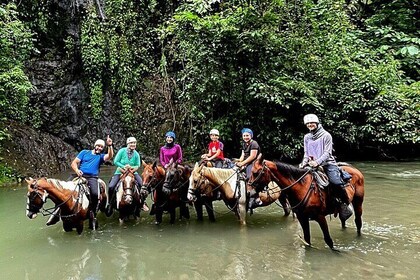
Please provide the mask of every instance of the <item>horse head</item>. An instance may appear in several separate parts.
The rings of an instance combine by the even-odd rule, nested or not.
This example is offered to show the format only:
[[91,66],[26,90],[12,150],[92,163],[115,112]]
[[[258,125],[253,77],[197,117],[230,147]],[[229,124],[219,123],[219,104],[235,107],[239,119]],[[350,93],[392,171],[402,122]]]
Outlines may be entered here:
[[197,196],[201,196],[201,194],[211,194],[212,192],[212,186],[211,184],[206,177],[202,175],[202,170],[205,165],[203,164],[196,163],[189,177],[189,183],[188,194],[187,196],[190,201],[196,200]]
[[248,185],[249,185],[254,188],[260,188],[263,186],[267,186],[270,181],[271,181],[270,176],[271,175],[267,172],[267,167],[263,159],[262,154],[259,154],[256,160],[254,161],[251,172],[251,177],[249,178]]
[[126,170],[122,175],[121,173],[120,180],[122,184],[122,190],[121,201],[122,201],[126,204],[131,204],[133,201],[133,197],[135,189],[135,177],[133,171],[130,169]]
[[165,171],[163,167],[158,165],[156,161],[152,164],[147,164],[146,162],[142,161],[143,171],[141,175],[143,184],[143,186],[147,188],[148,189],[152,189],[156,187],[159,183],[163,182],[164,177],[165,175]]
[[164,179],[162,190],[165,194],[165,195],[169,196],[173,190],[175,186],[177,186],[182,180],[184,169],[184,167],[175,162],[173,162],[167,167],[165,175],[165,181]]
[[28,218],[33,219],[37,217],[37,215],[40,211],[45,203],[48,196],[48,192],[42,188],[39,184],[39,180],[34,179],[32,178],[28,178],[30,179],[25,179],[28,185],[27,200],[27,209],[26,214]]

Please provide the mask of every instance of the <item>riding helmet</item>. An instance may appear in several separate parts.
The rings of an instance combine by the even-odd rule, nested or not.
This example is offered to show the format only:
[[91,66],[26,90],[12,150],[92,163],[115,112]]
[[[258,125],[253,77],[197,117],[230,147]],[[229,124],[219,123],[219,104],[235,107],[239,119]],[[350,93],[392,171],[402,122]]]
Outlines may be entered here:
[[100,139],[96,140],[96,141],[94,145],[95,146],[99,145],[100,146],[105,147],[105,141],[101,139]]
[[248,133],[251,135],[251,139],[253,136],[253,131],[251,129],[247,128],[243,128],[241,131],[241,134]]
[[127,138],[126,144],[133,143],[133,142],[136,143],[137,142],[135,137],[131,137]]
[[304,116],[304,124],[306,125],[307,123],[311,123],[311,122],[315,123],[319,123],[319,121],[318,117],[314,114],[308,114]]
[[174,132],[172,131],[168,131],[165,135],[165,137],[170,137],[174,139],[175,141],[176,136]]
[[211,135],[215,135],[219,136],[219,131],[216,129],[211,129],[209,133]]

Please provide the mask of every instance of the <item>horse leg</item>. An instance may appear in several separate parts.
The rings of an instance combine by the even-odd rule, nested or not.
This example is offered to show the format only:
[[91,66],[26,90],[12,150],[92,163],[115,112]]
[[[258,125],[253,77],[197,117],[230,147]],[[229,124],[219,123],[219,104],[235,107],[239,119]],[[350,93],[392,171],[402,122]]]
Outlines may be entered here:
[[201,199],[197,199],[194,203],[194,205],[197,215],[197,220],[199,221],[203,221],[203,208],[202,210],[203,205],[203,201]]
[[185,204],[187,203],[181,202],[181,204],[180,208],[182,212],[180,213],[182,213],[181,218],[183,217],[189,220],[190,219],[190,215],[188,206]]
[[332,239],[330,235],[328,225],[326,219],[324,215],[319,215],[316,220],[320,226],[324,236],[324,240],[325,242],[332,250],[337,251],[339,251],[334,248]]
[[210,198],[209,200],[205,202],[206,211],[207,211],[209,219],[211,222],[215,222],[216,221],[215,218],[213,207],[212,201]]
[[84,226],[83,224],[83,220],[81,220],[76,227],[77,233],[80,235],[83,231]]
[[[170,224],[174,224],[176,217],[176,210],[175,212],[176,208],[174,207],[170,207],[168,212],[170,213]],[[181,207],[180,210],[181,212]]]
[[157,225],[161,223],[162,221],[163,209],[161,207],[155,206],[155,224]]
[[311,245],[310,236],[310,232],[309,219],[306,215],[298,214],[297,217],[302,228],[304,235],[304,240],[310,247]]
[[72,226],[71,222],[65,221],[63,221],[63,228],[65,232],[71,232],[73,230],[73,226]]
[[283,208],[284,212],[284,216],[286,217],[290,215],[291,209],[290,205],[287,199],[287,197],[283,192],[280,194],[279,201]]
[[362,209],[363,198],[358,197],[354,197],[353,206],[354,207],[355,221],[358,236],[362,235],[361,234],[362,223],[362,219],[363,207]]

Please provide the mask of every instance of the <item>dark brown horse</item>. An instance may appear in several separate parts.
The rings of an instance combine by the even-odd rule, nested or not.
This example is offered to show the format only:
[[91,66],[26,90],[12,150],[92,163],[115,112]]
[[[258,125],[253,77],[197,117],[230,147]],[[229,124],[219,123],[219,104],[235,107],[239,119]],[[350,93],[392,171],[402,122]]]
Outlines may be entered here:
[[116,193],[116,200],[114,201],[115,205],[112,205],[115,209],[119,211],[119,221],[121,225],[125,221],[127,221],[130,215],[133,215],[136,220],[140,217],[140,210],[143,207],[145,199],[145,195],[141,193],[140,188],[136,183],[134,174],[132,170],[122,170],[123,172],[120,176],[120,180]]
[[[310,231],[309,220],[316,220],[320,226],[324,236],[324,240],[329,247],[334,250],[333,242],[329,233],[328,225],[325,216],[336,213],[336,206],[333,201],[333,198],[328,188],[324,189],[319,187],[315,181],[311,172],[307,169],[300,169],[288,164],[263,160],[260,154],[253,165],[252,174],[249,183],[252,186],[265,185],[272,181],[276,182],[287,195],[293,211],[295,212],[303,230],[305,242],[310,245]],[[364,197],[364,178],[361,172],[352,166],[342,166],[343,169],[351,174],[352,178],[346,187],[346,191],[350,201],[353,205],[355,213],[355,221],[358,235],[361,235],[362,219],[362,205]],[[345,227],[345,220],[341,218],[342,227]]]
[[165,174],[165,178],[161,188],[156,188],[154,195],[154,201],[156,208],[156,224],[160,224],[162,221],[162,215],[165,210],[170,213],[170,222],[171,224],[175,222],[175,212],[176,208],[180,207],[180,219],[184,218],[189,219],[190,217],[189,210],[187,204],[188,200],[187,199],[188,185],[191,169],[188,165],[183,165],[172,162],[167,168]]
[[[166,170],[160,165],[158,165],[156,161],[152,164],[148,164],[142,161],[143,170],[142,174],[143,186],[147,188],[152,195],[153,205],[150,214],[155,216],[155,224],[160,224],[162,221],[163,212],[166,211],[170,213],[170,222],[174,224],[175,218],[175,209],[182,206],[181,215],[189,218],[189,211],[186,205],[185,200],[181,200],[179,194],[183,193],[183,188],[179,189],[179,188],[172,189],[174,182],[170,184],[166,184],[165,191],[164,190],[163,185],[166,179]],[[188,167],[185,171],[184,176],[189,176]],[[175,174],[172,169],[171,173],[171,177]],[[184,167],[180,166],[180,168],[184,169]],[[186,190],[185,191],[185,197],[186,195]]]
[[[88,189],[86,183],[81,180],[66,182],[53,179],[42,178],[37,180],[30,178],[26,180],[28,185],[27,202],[27,209],[26,214],[29,219],[34,219],[41,210],[44,215],[44,211],[48,215],[54,213],[51,210],[59,208],[58,214],[63,222],[63,227],[66,232],[72,231],[75,227],[79,235],[82,233],[84,220],[88,219],[90,210],[89,208]],[[100,185],[99,209],[104,212],[107,198],[105,191],[106,185],[100,178],[98,181]],[[48,197],[55,203],[55,207],[48,209],[42,208]],[[97,222],[94,218],[90,222],[93,229],[97,228]]]

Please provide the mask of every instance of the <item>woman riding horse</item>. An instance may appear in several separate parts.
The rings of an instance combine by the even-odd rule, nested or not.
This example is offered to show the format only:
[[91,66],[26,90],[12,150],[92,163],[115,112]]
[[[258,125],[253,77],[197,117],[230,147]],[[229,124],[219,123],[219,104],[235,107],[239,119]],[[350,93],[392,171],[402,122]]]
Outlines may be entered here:
[[160,224],[162,221],[162,215],[163,211],[168,211],[170,214],[170,223],[174,223],[175,219],[175,210],[178,206],[180,209],[180,218],[184,217],[188,220],[190,217],[189,210],[187,206],[187,196],[189,179],[191,172],[191,168],[186,165],[181,165],[171,160],[167,166],[164,180],[161,189],[156,189],[155,197],[156,213],[156,224]]
[[[140,166],[141,158],[140,154],[136,150],[136,146],[137,140],[133,137],[129,137],[126,142],[128,147],[121,148],[118,152],[114,160],[114,165],[117,166],[115,173],[111,179],[109,184],[109,188],[110,206],[109,206],[106,214],[108,216],[112,215],[112,211],[116,204],[116,194],[115,190],[119,182],[123,182],[122,174],[128,172],[132,173],[135,179],[135,183],[136,193],[139,193],[143,195],[139,198],[143,201],[141,202],[142,206],[147,195],[147,191],[143,190],[140,192],[140,188],[142,185],[142,179],[137,171]],[[143,210],[148,211],[147,207]],[[126,177],[124,175],[124,180]]]

